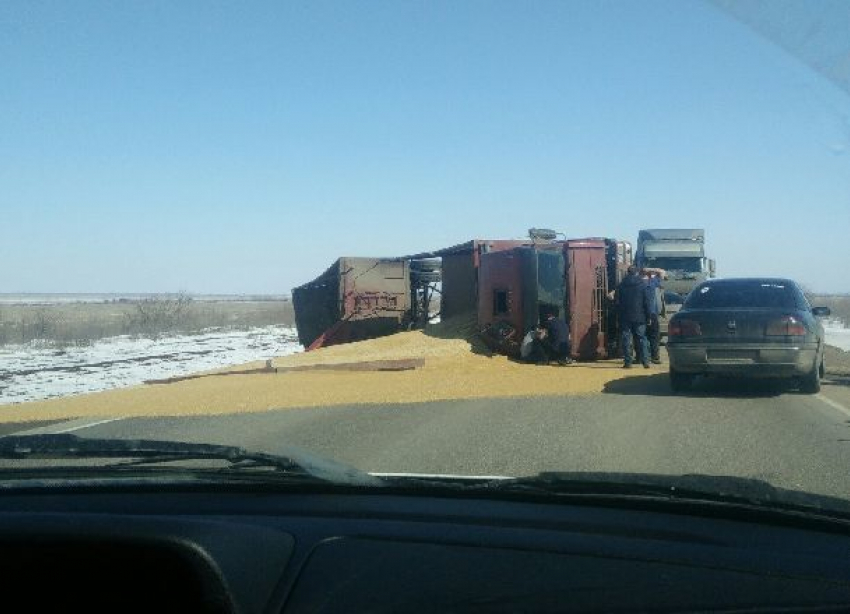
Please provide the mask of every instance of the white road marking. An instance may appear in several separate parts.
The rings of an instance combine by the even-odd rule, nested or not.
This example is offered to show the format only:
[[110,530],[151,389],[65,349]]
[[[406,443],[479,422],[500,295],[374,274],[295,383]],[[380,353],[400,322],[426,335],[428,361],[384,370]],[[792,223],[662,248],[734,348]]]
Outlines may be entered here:
[[83,419],[76,419],[57,425],[38,428],[16,433],[14,435],[31,435],[54,434],[64,434],[121,420],[124,418],[108,418],[94,421]]
[[62,434],[71,432],[104,424],[120,420],[123,418],[108,418],[110,419],[105,419],[80,425],[76,425],[72,427],[54,432],[57,434]]
[[842,413],[850,418],[850,409],[835,401],[827,397],[821,393],[815,395],[815,397],[831,407]]
[[510,476],[472,475],[442,474],[414,473],[393,473],[371,472],[370,475],[377,477],[405,477],[414,478],[435,479],[444,478],[448,479],[489,480],[513,480],[518,479]]

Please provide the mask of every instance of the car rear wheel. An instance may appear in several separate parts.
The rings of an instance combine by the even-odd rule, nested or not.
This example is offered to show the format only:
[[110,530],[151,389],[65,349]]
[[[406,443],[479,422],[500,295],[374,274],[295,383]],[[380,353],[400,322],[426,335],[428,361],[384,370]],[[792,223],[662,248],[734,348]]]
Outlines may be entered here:
[[813,368],[811,372],[802,379],[800,388],[802,392],[810,394],[815,394],[821,391],[821,379],[824,372],[824,365],[822,361]]
[[693,382],[694,377],[692,374],[682,373],[671,368],[669,374],[671,387],[674,392],[684,392],[690,389]]

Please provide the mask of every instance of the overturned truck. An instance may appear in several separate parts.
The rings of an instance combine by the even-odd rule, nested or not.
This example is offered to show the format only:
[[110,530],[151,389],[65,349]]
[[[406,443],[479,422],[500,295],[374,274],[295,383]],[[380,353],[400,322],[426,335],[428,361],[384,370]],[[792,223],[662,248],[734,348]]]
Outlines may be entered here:
[[[436,314],[444,319],[460,317],[473,321],[494,350],[511,355],[518,354],[520,338],[549,312],[571,324],[573,357],[586,360],[609,357],[616,353],[616,319],[606,294],[617,284],[631,260],[630,244],[612,239],[530,240],[474,240],[436,251],[395,258],[341,258],[316,279],[292,290],[299,341],[307,350],[387,335],[403,330],[424,327]],[[439,314],[433,310],[439,303]]]

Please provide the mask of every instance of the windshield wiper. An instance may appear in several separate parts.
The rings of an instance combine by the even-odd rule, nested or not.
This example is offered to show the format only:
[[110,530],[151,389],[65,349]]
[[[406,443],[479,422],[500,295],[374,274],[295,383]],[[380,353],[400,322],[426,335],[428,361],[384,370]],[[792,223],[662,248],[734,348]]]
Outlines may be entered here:
[[746,505],[755,507],[808,512],[818,511],[850,516],[850,503],[839,498],[813,494],[776,487],[763,480],[751,478],[694,474],[676,475],[662,475],[638,473],[568,472],[543,472],[532,476],[488,482],[487,488],[561,495],[592,495],[661,498],[672,501]]
[[106,439],[83,438],[69,434],[44,434],[24,436],[8,436],[0,438],[0,458],[38,460],[85,459],[127,459],[122,462],[98,468],[119,469],[161,463],[204,460],[224,461],[230,464],[224,471],[229,472],[251,469],[264,468],[289,476],[306,477],[331,483],[362,486],[383,486],[385,481],[347,465],[301,452],[290,451],[284,456],[246,450],[235,446],[154,440]]
[[637,473],[573,472],[544,472],[524,477],[445,476],[433,475],[381,474],[390,485],[404,488],[445,489],[469,493],[488,493],[498,496],[561,498],[599,498],[628,502],[640,500],[681,504],[713,505],[785,512],[796,512],[808,514],[822,513],[834,519],[837,515],[850,521],[850,502],[838,498],[779,488],[763,480],[730,476],[717,476],[696,474],[668,475]]

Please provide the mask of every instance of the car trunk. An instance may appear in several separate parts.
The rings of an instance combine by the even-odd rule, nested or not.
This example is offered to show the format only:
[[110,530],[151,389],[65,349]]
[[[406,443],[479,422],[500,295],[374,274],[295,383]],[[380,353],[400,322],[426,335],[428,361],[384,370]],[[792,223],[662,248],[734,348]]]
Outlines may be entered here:
[[[681,347],[687,354],[680,357],[683,362],[692,365],[701,365],[708,369],[738,366],[746,368],[756,365],[765,365],[775,370],[775,374],[784,375],[797,373],[809,360],[800,352],[814,352],[812,331],[807,331],[802,318],[793,310],[747,309],[686,310],[677,315],[673,327],[674,336],[668,339],[668,347]],[[745,375],[747,371],[725,373]]]
[[695,334],[686,334],[684,338],[703,343],[734,343],[747,344],[786,343],[791,340],[800,338],[804,335],[780,334],[784,329],[787,333],[787,327],[783,327],[783,318],[795,317],[793,310],[783,313],[768,309],[751,309],[691,310],[681,316],[679,320],[699,324],[699,335],[691,327],[690,332]]

